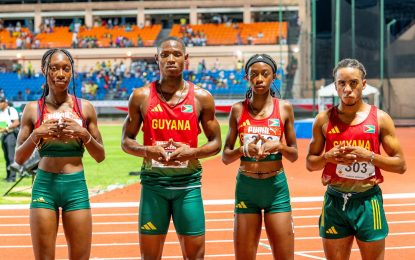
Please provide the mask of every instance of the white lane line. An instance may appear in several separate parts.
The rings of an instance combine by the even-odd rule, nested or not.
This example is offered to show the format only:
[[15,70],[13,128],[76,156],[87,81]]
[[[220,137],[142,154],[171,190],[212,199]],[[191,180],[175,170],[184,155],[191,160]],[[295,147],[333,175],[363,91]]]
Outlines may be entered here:
[[271,246],[266,243],[264,243],[260,241],[259,243],[259,247],[260,246],[271,251],[272,250]]
[[[140,202],[110,202],[108,203],[91,203],[91,208],[125,208],[138,207]],[[323,202],[323,196],[311,196],[309,197],[292,197],[290,201],[294,203],[317,202]],[[384,200],[393,199],[406,199],[415,198],[415,193],[398,193],[394,194],[384,194],[383,197]],[[205,206],[212,205],[234,205],[234,199],[225,199],[223,200],[203,200]],[[29,204],[9,205],[0,205],[0,210],[5,209],[3,210],[14,209],[29,209]]]
[[[386,247],[385,250],[396,250],[411,249],[415,249],[415,246],[396,246],[394,247]],[[309,250],[305,251],[300,251],[295,253],[303,253],[307,254],[314,253],[324,253],[324,250]],[[357,248],[353,248],[352,251],[357,252],[360,250]]]

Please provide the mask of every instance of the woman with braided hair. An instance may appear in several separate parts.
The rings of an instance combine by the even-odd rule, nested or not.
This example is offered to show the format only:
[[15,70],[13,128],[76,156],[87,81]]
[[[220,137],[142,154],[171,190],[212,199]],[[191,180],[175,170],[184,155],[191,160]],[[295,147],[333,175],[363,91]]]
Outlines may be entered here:
[[[98,129],[96,112],[90,102],[77,98],[75,94],[74,63],[72,56],[66,49],[52,49],[45,52],[42,58],[42,70],[46,80],[41,98],[37,101],[29,102],[23,112],[21,128],[18,138],[15,160],[22,165],[37,148],[41,157],[33,186],[30,216],[31,235],[35,259],[55,259],[55,247],[59,221],[59,208],[62,208],[62,219],[65,235],[68,245],[69,259],[89,259],[92,233],[92,220],[88,193],[83,168],[82,158],[85,148],[97,162],[104,161],[105,155],[101,135]],[[72,78],[73,95],[69,94],[69,86]]]
[[[295,133],[293,124],[294,120],[292,105],[288,102],[275,97],[276,92],[272,88],[273,81],[276,77],[277,66],[275,62],[268,54],[255,54],[245,64],[245,76],[250,85],[245,100],[234,104],[231,110],[229,121],[229,129],[222,157],[223,163],[228,164],[240,159],[240,165],[236,183],[235,202],[234,244],[236,259],[255,259],[261,233],[262,224],[263,220],[272,252],[275,259],[294,259],[294,237],[291,213],[290,197],[287,182],[282,163],[282,156],[293,163],[298,157]],[[235,142],[239,138],[240,146],[235,148]]]

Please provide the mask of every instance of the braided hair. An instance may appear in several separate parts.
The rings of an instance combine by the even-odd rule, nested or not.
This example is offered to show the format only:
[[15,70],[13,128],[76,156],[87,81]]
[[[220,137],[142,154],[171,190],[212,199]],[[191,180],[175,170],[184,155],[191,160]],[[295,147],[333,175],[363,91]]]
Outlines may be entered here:
[[48,75],[50,62],[52,57],[55,53],[60,52],[64,53],[68,58],[70,62],[71,66],[72,78],[72,88],[73,94],[75,98],[75,104],[77,108],[76,112],[79,117],[82,121],[84,126],[86,123],[84,118],[81,114],[78,99],[76,95],[75,73],[74,70],[74,60],[71,54],[65,49],[53,48],[55,49],[50,49],[46,51],[42,57],[41,63],[41,67],[44,72],[45,76],[45,82],[42,94],[39,100],[43,100],[42,106],[41,109],[41,115],[40,122],[42,122],[44,113],[46,97],[49,93],[48,79]]
[[[246,63],[244,69],[246,77],[248,74],[249,68],[255,63],[259,62],[263,62],[267,64],[271,67],[273,74],[276,74],[277,69],[277,65],[273,58],[270,55],[266,54],[256,54],[252,56],[251,56]],[[272,85],[274,85],[275,91],[271,86],[270,90],[270,94],[273,98],[277,96],[276,92],[278,92],[278,97],[280,97],[281,96],[279,91],[276,87],[272,81]],[[253,93],[252,88],[248,88],[246,92],[246,99],[250,99],[252,97]]]

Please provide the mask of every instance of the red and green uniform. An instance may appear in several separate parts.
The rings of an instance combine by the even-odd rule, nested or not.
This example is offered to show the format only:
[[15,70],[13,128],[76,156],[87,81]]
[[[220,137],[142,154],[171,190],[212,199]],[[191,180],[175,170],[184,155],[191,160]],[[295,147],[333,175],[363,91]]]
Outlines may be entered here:
[[[264,179],[257,179],[244,175],[240,172],[237,177],[235,196],[235,213],[240,214],[261,214],[262,210],[266,213],[291,212],[290,195],[285,174],[282,169],[275,169],[275,171],[280,171],[276,176]],[[284,125],[280,115],[279,106],[279,99],[273,98],[273,111],[271,115],[264,119],[255,119],[249,113],[249,101],[245,100],[240,118],[238,122],[238,133],[241,146],[247,142],[251,142],[255,141],[259,134],[266,139],[277,141],[281,141],[284,131]],[[257,161],[253,158],[243,156],[240,161],[259,162],[281,160],[282,156],[281,153],[272,154],[261,160]],[[263,141],[260,141],[256,144],[261,145]]]
[[[388,233],[388,227],[383,207],[382,193],[378,184],[384,182],[379,168],[367,162],[355,162],[351,166],[329,163],[325,166],[322,176],[322,183],[328,186],[324,201],[323,210],[321,215],[319,224],[320,228],[320,236],[325,238],[332,239],[341,238],[353,235],[357,237],[359,240],[368,242],[382,239],[386,237]],[[335,145],[343,143],[352,146],[359,146],[380,155],[379,130],[377,116],[377,107],[371,106],[370,111],[366,119],[360,123],[355,125],[349,125],[342,122],[339,117],[338,107],[332,107],[326,134],[326,152],[332,149]]]
[[[178,166],[167,166],[154,160],[144,159],[141,171],[141,181],[142,185],[140,207],[140,233],[145,234],[166,234],[172,216],[177,232],[182,235],[204,235],[205,229],[203,203],[200,192],[202,168],[198,159],[194,159],[184,162]],[[177,142],[186,144],[193,148],[198,147],[198,135],[201,131],[199,125],[198,115],[196,109],[194,87],[193,83],[188,83],[188,93],[178,104],[171,106],[160,99],[157,93],[156,84],[154,81],[150,87],[149,105],[146,112],[143,116],[144,145],[148,146],[161,145],[172,139]],[[175,146],[167,147],[166,152],[174,152]]]
[[[64,142],[58,139],[52,139],[42,138],[40,144],[39,151],[40,157],[82,157],[84,152],[84,147],[81,139],[71,139]],[[79,124],[85,128],[84,121],[82,111],[81,100],[76,98],[75,96],[71,95],[73,103],[73,108],[69,110],[65,111],[60,111],[50,112],[47,107],[44,103],[44,97],[38,101],[38,118],[34,128],[37,128],[43,123],[48,120],[53,119],[59,119],[64,117],[73,119]],[[43,111],[43,117],[41,114]],[[78,105],[75,103],[78,102]]]
[[[83,171],[65,174],[57,173],[47,172],[39,168],[36,173],[36,177],[32,189],[32,195],[31,208],[46,208],[57,212],[61,207],[64,212],[91,208],[90,204],[85,176]],[[84,147],[81,139],[73,139],[62,141],[58,139],[50,139],[42,138],[38,149],[40,157],[82,157],[84,152]],[[38,101],[38,113],[35,128],[38,128],[41,124],[50,119],[71,118],[84,127],[85,127],[82,111],[81,100],[71,95],[73,103],[73,108],[66,111],[62,111],[50,112],[45,104],[43,98]]]

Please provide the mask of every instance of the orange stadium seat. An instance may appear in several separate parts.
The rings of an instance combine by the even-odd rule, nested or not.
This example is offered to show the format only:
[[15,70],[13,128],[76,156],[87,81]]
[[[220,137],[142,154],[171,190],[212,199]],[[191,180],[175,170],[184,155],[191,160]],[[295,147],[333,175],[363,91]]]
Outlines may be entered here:
[[[238,28],[234,30],[233,26],[228,26],[225,24],[211,24],[191,25],[193,32],[204,32],[207,38],[207,45],[232,45],[237,43],[237,37],[238,31],[240,31],[243,43],[247,45],[247,38],[251,35],[253,38],[253,44],[276,44],[280,33],[279,29],[282,28],[282,36],[287,39],[288,23],[283,21],[281,24],[278,22],[258,22],[256,23],[246,24],[242,23],[238,23]],[[182,37],[180,30],[180,25],[174,25],[171,31],[170,36]],[[257,35],[259,32],[263,32],[263,37],[258,39]]]

